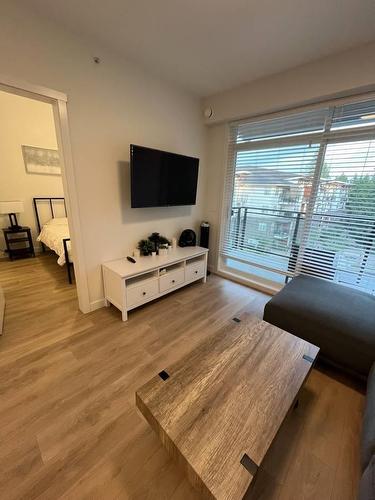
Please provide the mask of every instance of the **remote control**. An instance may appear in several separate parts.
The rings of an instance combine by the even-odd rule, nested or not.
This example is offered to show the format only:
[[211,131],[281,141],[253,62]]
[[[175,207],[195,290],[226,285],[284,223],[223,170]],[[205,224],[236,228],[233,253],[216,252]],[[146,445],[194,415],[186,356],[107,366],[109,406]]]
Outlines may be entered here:
[[133,257],[127,256],[127,260],[133,263],[136,263],[136,261]]

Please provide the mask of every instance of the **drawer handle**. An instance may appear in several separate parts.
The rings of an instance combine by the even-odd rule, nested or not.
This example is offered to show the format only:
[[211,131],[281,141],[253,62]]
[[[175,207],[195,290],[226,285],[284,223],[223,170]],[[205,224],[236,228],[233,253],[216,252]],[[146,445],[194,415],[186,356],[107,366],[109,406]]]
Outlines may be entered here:
[[172,283],[175,283],[175,280],[172,280]]
[[196,269],[195,274],[198,274],[198,271]]
[[143,292],[144,297],[146,294],[146,292]]

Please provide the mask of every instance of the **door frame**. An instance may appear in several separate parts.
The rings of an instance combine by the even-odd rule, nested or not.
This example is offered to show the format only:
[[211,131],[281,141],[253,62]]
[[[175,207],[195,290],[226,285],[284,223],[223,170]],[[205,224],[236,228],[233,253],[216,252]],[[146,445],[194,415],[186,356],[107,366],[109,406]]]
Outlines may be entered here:
[[61,156],[62,176],[62,180],[67,211],[72,248],[74,253],[74,267],[79,309],[84,313],[90,312],[91,308],[89,294],[86,263],[81,229],[80,214],[76,184],[76,179],[70,139],[67,105],[68,98],[66,94],[58,91],[16,79],[12,77],[0,74],[0,90],[25,97],[44,102],[50,103],[53,107],[58,148]]

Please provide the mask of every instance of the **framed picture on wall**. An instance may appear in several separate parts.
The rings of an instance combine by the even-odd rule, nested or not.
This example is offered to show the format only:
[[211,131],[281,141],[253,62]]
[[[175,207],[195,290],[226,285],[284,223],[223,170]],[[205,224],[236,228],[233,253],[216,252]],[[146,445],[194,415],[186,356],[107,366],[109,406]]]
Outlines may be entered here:
[[58,150],[35,147],[26,145],[22,145],[22,151],[26,172],[30,174],[55,175],[61,175],[61,169],[60,158]]

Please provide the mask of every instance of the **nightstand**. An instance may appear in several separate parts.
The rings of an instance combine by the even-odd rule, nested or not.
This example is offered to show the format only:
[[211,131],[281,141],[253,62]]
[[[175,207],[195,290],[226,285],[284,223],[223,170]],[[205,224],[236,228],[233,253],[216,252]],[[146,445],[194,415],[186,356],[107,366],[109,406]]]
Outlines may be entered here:
[[8,254],[11,261],[15,258],[21,258],[29,256],[35,256],[34,248],[30,228],[26,226],[21,226],[18,228],[2,228],[6,244],[6,251]]

